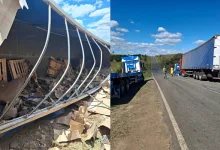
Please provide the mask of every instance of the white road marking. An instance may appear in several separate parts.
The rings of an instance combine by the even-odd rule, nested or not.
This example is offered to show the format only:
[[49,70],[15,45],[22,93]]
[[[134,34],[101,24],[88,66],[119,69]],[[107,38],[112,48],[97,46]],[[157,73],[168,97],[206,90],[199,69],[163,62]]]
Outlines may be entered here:
[[[198,86],[208,90],[214,93],[219,94],[220,94],[220,92],[218,92],[211,88],[207,88],[194,83],[184,80],[175,78],[175,80],[178,80],[189,83],[190,84],[194,85],[198,87]],[[208,86],[207,84],[206,86]]]
[[172,112],[166,99],[158,83],[154,77],[152,73],[153,78],[156,83],[157,86],[159,90],[164,103],[165,107],[167,111],[172,124],[178,140],[181,150],[189,150],[186,143],[184,138],[181,132],[175,119]]

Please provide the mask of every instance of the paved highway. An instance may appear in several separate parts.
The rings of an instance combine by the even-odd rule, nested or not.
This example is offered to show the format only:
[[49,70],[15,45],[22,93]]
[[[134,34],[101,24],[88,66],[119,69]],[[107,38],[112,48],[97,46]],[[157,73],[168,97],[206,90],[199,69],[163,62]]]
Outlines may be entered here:
[[168,76],[168,80],[163,78],[163,74],[159,68],[154,58],[152,58],[152,70],[153,74],[159,85],[165,97],[178,124],[187,145],[190,150],[215,150],[220,149],[220,82],[198,81],[191,78],[187,78],[175,76],[174,77]]

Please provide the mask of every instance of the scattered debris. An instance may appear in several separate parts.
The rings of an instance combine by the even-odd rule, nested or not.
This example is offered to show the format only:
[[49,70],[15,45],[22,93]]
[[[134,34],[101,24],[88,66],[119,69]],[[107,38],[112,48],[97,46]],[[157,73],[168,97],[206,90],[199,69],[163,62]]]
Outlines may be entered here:
[[[99,149],[103,149],[109,150],[110,148],[110,109],[109,111],[110,105],[110,98],[109,87],[104,87],[105,90],[101,89],[93,98],[93,96],[89,97],[88,98],[77,103],[75,104],[78,106],[78,110],[72,109],[72,110],[68,115],[58,118],[59,122],[56,123],[68,125],[69,129],[67,129],[63,128],[62,130],[58,129],[54,130],[54,139],[56,143],[56,147],[58,147],[62,149],[62,145],[66,143],[65,147],[67,147],[70,149],[75,146],[77,147],[77,146],[80,142],[90,148],[94,146],[95,144]],[[91,109],[93,105],[95,105],[95,109]],[[97,139],[99,142],[99,144],[97,144]],[[103,108],[99,106],[103,106],[105,108]],[[99,103],[101,102],[102,104]],[[70,122],[69,120],[70,117]]]
[[71,111],[67,116],[63,116],[59,117],[56,121],[57,123],[62,124],[69,126],[70,124],[71,118],[73,113]]

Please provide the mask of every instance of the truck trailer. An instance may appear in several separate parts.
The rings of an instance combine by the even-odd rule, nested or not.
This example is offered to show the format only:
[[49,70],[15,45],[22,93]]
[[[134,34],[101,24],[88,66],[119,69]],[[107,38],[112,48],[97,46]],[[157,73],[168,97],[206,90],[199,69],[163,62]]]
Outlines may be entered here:
[[67,107],[86,97],[90,96],[100,89],[103,84],[110,78],[109,71],[110,65],[109,61],[110,53],[110,44],[102,39],[99,38],[84,28],[65,12],[52,0],[0,0],[0,17],[1,24],[0,27],[0,138],[11,133],[19,128],[44,117],[61,112]]
[[184,76],[191,76],[195,79],[199,80],[203,80],[219,78],[220,76],[220,35],[216,35],[209,39],[209,40],[198,47],[188,52],[183,54],[182,58],[180,61],[180,71],[183,77]]
[[144,81],[143,70],[143,65],[144,65],[141,61],[139,56],[125,56],[127,57],[122,57],[121,61],[122,63],[122,73],[117,73],[115,72],[110,74],[111,84],[111,98],[121,98],[124,94],[130,90],[130,86],[139,82]]

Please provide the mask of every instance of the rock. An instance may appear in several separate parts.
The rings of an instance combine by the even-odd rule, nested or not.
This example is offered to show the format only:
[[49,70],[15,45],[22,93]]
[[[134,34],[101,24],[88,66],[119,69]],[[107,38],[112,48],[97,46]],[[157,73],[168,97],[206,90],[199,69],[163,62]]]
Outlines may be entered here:
[[38,149],[38,145],[39,146],[37,142],[35,141],[28,141],[24,143],[23,149]]
[[11,144],[10,142],[10,148],[15,149],[20,149],[21,147],[20,143],[18,141],[14,140],[13,139]]
[[70,121],[73,114],[71,111],[67,116],[63,116],[59,117],[56,121],[57,123],[62,124],[69,126],[70,125]]
[[41,141],[45,141],[46,140],[46,136],[42,134],[41,137]]
[[[5,120],[17,117],[18,113],[18,109],[15,107],[11,107],[4,116],[3,119],[5,119]],[[7,108],[6,106],[5,109]],[[5,111],[5,110],[4,109],[4,111]]]

